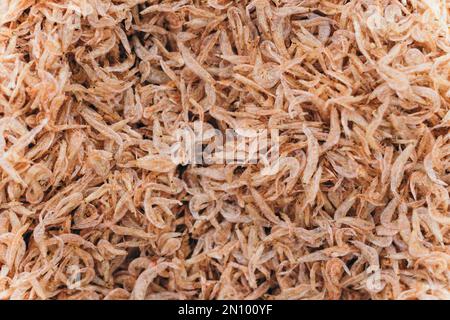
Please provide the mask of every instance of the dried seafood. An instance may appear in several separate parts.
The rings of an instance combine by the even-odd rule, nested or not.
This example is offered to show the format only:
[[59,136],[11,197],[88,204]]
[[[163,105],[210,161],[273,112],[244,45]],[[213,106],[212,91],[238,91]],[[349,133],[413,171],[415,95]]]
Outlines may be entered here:
[[[251,1],[193,0],[169,1],[144,0],[2,0],[0,10],[0,299],[450,299],[450,78],[450,4],[444,0],[255,0]],[[173,162],[169,155],[177,146],[178,128],[194,134],[197,124],[222,133],[231,128],[253,138],[251,129],[279,130],[277,166],[265,160],[250,164]],[[200,137],[202,148],[214,144],[211,134]],[[186,150],[177,149],[183,157]]]

